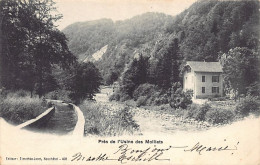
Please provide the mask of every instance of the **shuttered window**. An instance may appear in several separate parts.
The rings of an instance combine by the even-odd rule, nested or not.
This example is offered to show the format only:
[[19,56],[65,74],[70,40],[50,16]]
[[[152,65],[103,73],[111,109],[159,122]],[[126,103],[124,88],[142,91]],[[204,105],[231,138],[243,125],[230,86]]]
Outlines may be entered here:
[[205,82],[205,76],[202,76],[202,82]]
[[219,87],[212,87],[212,93],[219,93]]
[[202,87],[202,93],[205,93],[205,87]]
[[212,82],[219,82],[219,76],[212,76]]

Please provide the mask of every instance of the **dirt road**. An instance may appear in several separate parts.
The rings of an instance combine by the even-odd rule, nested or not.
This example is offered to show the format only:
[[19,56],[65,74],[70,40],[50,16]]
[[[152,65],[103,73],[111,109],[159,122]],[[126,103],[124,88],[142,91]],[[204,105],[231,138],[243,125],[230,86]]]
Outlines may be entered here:
[[[133,107],[129,106],[131,112],[133,113],[134,119],[136,122],[140,127],[141,134],[145,135],[157,133],[164,133],[173,134],[180,131],[191,131],[189,132],[204,130],[208,129],[208,127],[205,127],[201,126],[201,123],[184,119],[180,117],[177,117],[171,114],[164,113],[163,111],[156,111],[143,108]],[[101,93],[97,94],[95,98],[97,102],[98,102],[112,109],[116,110],[117,109],[122,108],[122,106],[128,106],[123,103],[113,102],[109,102],[109,96],[112,92],[110,88],[105,88],[101,90]]]

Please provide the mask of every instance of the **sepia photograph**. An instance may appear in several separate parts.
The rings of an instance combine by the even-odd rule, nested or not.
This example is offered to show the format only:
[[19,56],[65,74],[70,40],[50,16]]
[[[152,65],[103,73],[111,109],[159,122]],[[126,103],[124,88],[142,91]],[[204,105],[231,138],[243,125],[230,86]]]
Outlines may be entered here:
[[170,165],[260,165],[260,84],[259,80],[260,68],[259,42],[260,26],[260,5],[258,0],[0,0],[0,165],[60,165],[75,164],[83,165],[108,164],[147,165],[151,164]]

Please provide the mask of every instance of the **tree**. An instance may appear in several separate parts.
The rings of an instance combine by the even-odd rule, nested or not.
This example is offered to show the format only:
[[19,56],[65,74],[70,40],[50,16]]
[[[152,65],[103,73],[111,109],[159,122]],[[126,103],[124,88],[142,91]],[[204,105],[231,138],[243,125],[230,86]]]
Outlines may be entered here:
[[235,100],[236,99],[238,95],[247,93],[247,88],[253,83],[257,81],[259,77],[258,72],[258,64],[259,59],[256,54],[249,49],[244,47],[240,48],[241,47],[237,47],[233,49],[230,49],[228,53],[227,54],[223,54],[222,59],[224,75],[224,79],[226,87],[227,87],[228,91],[234,91],[235,96]]
[[133,97],[133,93],[136,87],[137,87],[141,84],[148,82],[148,76],[149,62],[149,58],[147,57],[145,57],[141,54],[140,53],[139,59],[134,58],[132,62],[130,65],[129,69],[123,74],[122,78],[121,87],[120,91],[130,96],[131,97]]
[[[74,63],[76,58],[70,52],[67,45],[67,40],[64,34],[57,29],[54,25],[54,22],[60,19],[61,15],[55,15],[55,9],[53,0],[4,0],[0,2],[1,12],[2,33],[3,41],[2,61],[4,61],[1,69],[3,73],[2,82],[3,86],[9,89],[24,89],[32,91],[35,90],[40,97],[46,93],[46,86],[48,86],[48,78],[52,77],[52,69],[54,65],[58,64],[61,68],[65,68]],[[24,77],[19,75],[22,74],[27,75]]]
[[102,78],[100,73],[93,63],[89,62],[87,63],[80,63],[74,66],[74,68],[72,74],[73,74],[68,81],[68,88],[71,92],[70,96],[72,100],[73,100],[77,103],[79,103],[83,100],[87,98],[88,99],[93,99],[93,98],[95,95],[95,93],[99,92],[100,88],[100,85],[102,85]]
[[179,61],[180,56],[179,52],[178,39],[174,38],[176,39],[174,39],[168,43],[168,47],[164,50],[161,51],[162,55],[157,64],[156,78],[155,80],[157,85],[166,89],[170,88],[171,84],[179,81]]

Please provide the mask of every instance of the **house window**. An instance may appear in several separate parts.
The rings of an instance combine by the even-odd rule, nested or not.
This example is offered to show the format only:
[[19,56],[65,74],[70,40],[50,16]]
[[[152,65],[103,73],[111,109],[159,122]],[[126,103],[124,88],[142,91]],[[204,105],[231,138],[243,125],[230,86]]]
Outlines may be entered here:
[[219,82],[219,76],[212,76],[212,82]]
[[205,76],[202,76],[202,82],[205,82]]
[[219,87],[212,87],[212,93],[219,93]]
[[202,87],[202,93],[205,93],[205,87]]

